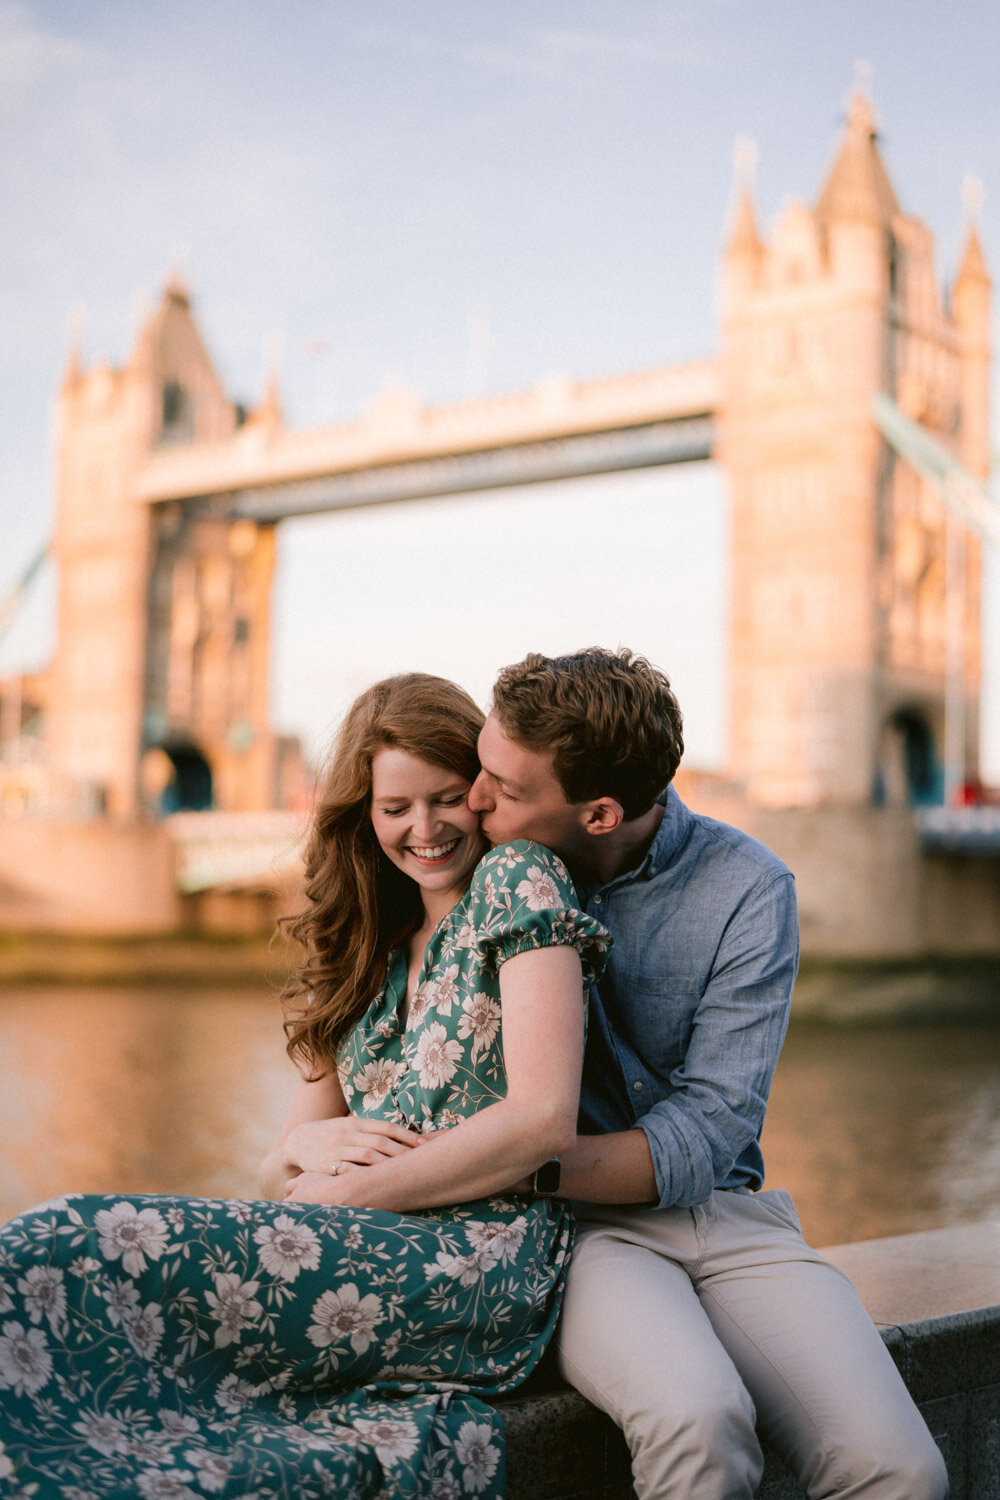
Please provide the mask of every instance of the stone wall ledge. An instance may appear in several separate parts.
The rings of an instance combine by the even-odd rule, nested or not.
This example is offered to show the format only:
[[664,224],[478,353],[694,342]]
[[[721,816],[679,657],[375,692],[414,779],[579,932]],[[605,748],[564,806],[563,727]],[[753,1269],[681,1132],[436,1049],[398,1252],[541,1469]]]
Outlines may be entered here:
[[[823,1252],[852,1279],[945,1456],[951,1484],[951,1500],[1000,1500],[1000,1219],[980,1224],[828,1248]],[[560,1382],[549,1356],[526,1387],[501,1402],[507,1432],[509,1500],[633,1500],[628,1453],[618,1428],[577,1393]],[[766,1466],[758,1500],[800,1500],[802,1493],[777,1455],[765,1446]]]

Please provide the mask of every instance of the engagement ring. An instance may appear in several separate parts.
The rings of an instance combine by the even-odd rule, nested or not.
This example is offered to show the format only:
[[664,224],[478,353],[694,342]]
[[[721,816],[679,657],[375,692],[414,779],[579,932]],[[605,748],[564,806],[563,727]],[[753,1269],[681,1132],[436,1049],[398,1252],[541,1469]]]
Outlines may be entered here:
[[333,1175],[338,1175],[343,1167],[343,1160],[338,1160],[331,1163],[330,1170]]

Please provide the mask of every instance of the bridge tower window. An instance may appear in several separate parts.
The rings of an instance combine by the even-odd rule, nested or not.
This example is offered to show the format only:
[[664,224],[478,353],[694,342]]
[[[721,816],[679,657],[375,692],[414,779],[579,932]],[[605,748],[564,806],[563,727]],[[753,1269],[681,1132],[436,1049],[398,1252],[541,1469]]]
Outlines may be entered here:
[[162,387],[161,426],[159,437],[160,443],[178,443],[192,441],[194,436],[194,414],[192,401],[188,393],[177,380],[167,380]]

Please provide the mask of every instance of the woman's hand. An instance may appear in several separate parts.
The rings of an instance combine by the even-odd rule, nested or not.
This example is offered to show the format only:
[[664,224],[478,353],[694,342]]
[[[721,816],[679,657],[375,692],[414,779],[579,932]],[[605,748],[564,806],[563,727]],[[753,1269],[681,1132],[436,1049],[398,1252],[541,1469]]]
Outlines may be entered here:
[[348,1191],[347,1180],[364,1174],[358,1169],[352,1169],[336,1176],[322,1172],[303,1172],[289,1181],[284,1192],[284,1202],[300,1202],[341,1206],[357,1206],[358,1193]]
[[407,1153],[423,1140],[420,1134],[385,1120],[364,1118],[349,1114],[333,1118],[304,1121],[293,1127],[283,1143],[286,1157],[291,1168],[297,1168],[300,1174],[322,1174],[335,1175],[349,1167],[371,1166],[391,1157]]
[[328,1174],[385,1162],[394,1155],[408,1153],[423,1139],[419,1134],[387,1121],[350,1116],[338,1077],[333,1071],[316,1080],[299,1079],[279,1142],[263,1159],[259,1175],[260,1196],[280,1201],[286,1195],[292,1181],[304,1172]]

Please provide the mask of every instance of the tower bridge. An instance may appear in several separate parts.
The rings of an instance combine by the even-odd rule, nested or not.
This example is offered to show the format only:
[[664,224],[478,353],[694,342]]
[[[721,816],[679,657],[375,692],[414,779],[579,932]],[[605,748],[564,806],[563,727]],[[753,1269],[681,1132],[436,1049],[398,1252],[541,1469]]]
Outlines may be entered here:
[[[731,504],[730,764],[740,783],[745,824],[763,819],[780,848],[784,815],[857,819],[878,810],[905,814],[904,861],[919,858],[910,810],[977,780],[981,635],[979,530],[941,502],[958,473],[967,499],[989,470],[990,281],[974,221],[968,224],[960,267],[948,291],[938,284],[930,230],[900,206],[879,150],[870,100],[858,93],[816,202],[787,204],[769,236],[760,232],[750,182],[740,183],[722,257],[719,353],[702,361],[591,381],[549,380],[531,390],[426,410],[409,392],[388,391],[357,421],[305,431],[286,430],[275,388],[244,421],[223,388],[199,334],[185,287],[171,283],[122,369],[71,363],[60,394],[55,552],[60,576],[58,639],[50,676],[46,739],[49,764],[72,786],[89,788],[109,819],[129,824],[162,795],[166,763],[175,805],[247,813],[281,806],[293,749],[270,730],[267,700],[267,661],[275,529],[285,517],[710,458],[725,469]],[[955,471],[947,484],[897,435],[891,413],[920,432]]]

